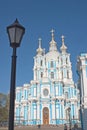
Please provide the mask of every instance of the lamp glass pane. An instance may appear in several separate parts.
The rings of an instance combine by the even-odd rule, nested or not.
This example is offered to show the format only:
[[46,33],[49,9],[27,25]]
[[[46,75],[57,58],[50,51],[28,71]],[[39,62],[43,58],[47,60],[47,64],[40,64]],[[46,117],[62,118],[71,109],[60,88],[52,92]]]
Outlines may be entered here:
[[16,35],[15,39],[16,37],[15,42],[20,44],[23,33],[23,29],[19,28],[16,28]]
[[9,30],[9,37],[10,43],[14,43],[15,37],[15,28],[9,28],[8,32]]

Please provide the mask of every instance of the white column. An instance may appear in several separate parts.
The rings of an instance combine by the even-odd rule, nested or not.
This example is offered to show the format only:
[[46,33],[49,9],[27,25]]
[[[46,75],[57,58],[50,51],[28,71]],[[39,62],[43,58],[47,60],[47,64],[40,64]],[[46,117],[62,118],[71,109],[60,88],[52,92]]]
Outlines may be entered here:
[[60,119],[61,117],[61,102],[60,104]]
[[55,104],[53,104],[52,107],[52,119],[53,119],[57,118],[55,116],[55,110],[56,112],[55,108]]
[[37,120],[40,120],[40,103],[38,101],[37,106]]

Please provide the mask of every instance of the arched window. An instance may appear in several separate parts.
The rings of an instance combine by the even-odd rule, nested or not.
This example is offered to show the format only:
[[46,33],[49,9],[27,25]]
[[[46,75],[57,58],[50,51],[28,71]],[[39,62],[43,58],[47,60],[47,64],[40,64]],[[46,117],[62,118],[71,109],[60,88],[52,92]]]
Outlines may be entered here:
[[63,63],[63,59],[61,57],[61,66]]
[[51,78],[54,79],[54,72],[51,72]]
[[58,58],[58,65],[59,63],[59,56]]
[[41,72],[41,79],[43,76],[43,72]]
[[68,64],[68,59],[66,57],[66,64]]
[[69,117],[68,114],[68,110],[66,108],[65,114],[66,112],[66,119],[70,118]]
[[67,77],[69,80],[69,71],[67,71]]
[[51,61],[51,69],[53,66],[53,61]]
[[68,99],[68,92],[65,92],[65,98]]
[[78,119],[81,120],[81,116],[80,118],[81,114],[80,116],[80,110],[78,110]]
[[43,65],[43,61],[41,59],[40,65],[42,66]]

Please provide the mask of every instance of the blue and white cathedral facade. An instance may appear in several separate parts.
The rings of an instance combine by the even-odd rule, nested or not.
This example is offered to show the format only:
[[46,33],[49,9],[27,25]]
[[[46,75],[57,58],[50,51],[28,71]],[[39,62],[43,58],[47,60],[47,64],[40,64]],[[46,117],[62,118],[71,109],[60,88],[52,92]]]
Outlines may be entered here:
[[60,124],[69,123],[70,120],[72,122],[70,123],[79,122],[79,112],[80,108],[79,91],[73,80],[72,69],[72,67],[70,59],[70,55],[67,51],[67,48],[64,42],[64,36],[62,36],[62,44],[59,51],[58,47],[57,49],[57,44],[55,41],[54,36],[54,32],[52,29],[52,36],[51,40],[49,44],[49,50],[46,54],[44,49],[42,49],[41,44],[41,39],[39,39],[39,46],[37,50],[36,51],[36,56],[34,57],[33,76],[33,80],[31,80],[29,84],[25,84],[21,87],[17,87],[16,90],[15,109],[15,121],[21,123],[25,125],[35,125],[42,124],[40,125]]

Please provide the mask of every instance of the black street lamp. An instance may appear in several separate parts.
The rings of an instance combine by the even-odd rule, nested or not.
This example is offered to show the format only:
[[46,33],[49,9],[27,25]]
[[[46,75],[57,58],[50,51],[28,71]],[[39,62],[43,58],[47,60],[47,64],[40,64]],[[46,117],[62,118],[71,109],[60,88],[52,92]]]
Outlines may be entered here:
[[16,56],[17,58],[16,53],[16,48],[19,47],[23,36],[25,32],[25,28],[21,25],[19,23],[17,19],[16,20],[12,25],[11,25],[7,27],[7,32],[9,37],[10,43],[10,45],[13,49],[12,61],[11,72],[11,77],[10,92],[10,99],[9,114],[9,130],[14,130],[14,113],[15,99],[15,88],[16,74]]
[[69,118],[69,130],[71,130],[71,123],[70,114],[71,108],[69,106],[68,110]]

